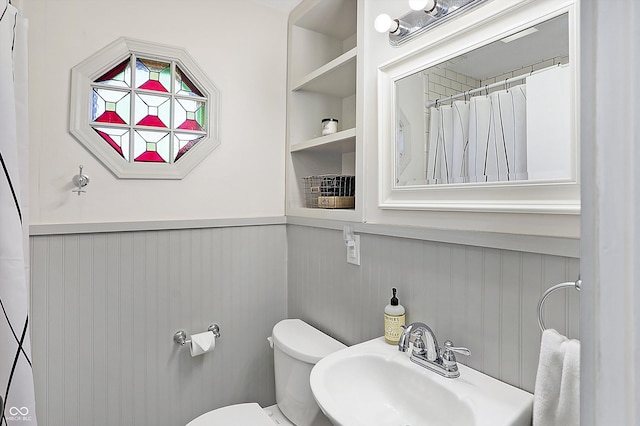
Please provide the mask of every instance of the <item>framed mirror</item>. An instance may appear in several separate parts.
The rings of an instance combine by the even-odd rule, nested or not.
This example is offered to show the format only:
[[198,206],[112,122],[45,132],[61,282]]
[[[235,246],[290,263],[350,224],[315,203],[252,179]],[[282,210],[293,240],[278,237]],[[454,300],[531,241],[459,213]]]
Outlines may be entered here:
[[465,210],[540,213],[579,213],[578,148],[576,129],[576,84],[575,13],[573,3],[538,2],[499,16],[489,16],[468,30],[456,32],[447,39],[383,66],[379,70],[380,207],[399,209]]

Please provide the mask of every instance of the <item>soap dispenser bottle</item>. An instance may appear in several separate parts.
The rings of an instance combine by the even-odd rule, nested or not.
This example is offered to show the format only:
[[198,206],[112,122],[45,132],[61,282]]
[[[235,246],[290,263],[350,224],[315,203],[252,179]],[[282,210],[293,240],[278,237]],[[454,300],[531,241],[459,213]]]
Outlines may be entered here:
[[392,297],[389,304],[384,308],[384,314],[385,342],[389,344],[397,344],[403,331],[402,325],[403,327],[405,324],[405,308],[400,304],[396,295],[397,289],[392,287]]

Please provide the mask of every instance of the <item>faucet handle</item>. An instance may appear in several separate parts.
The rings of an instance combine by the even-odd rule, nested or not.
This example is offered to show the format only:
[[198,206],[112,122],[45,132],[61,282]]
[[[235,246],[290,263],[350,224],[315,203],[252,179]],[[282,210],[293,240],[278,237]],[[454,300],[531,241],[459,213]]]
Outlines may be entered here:
[[470,350],[468,348],[462,347],[454,347],[452,341],[448,340],[444,342],[444,346],[443,351],[445,354],[448,350],[449,351],[455,352],[466,356],[470,356],[471,354]]
[[459,373],[458,369],[457,362],[454,352],[467,356],[471,354],[469,349],[462,347],[454,347],[452,341],[446,340],[443,347],[441,350],[442,352],[442,364],[445,370],[451,374],[451,375],[447,377],[458,377]]
[[422,340],[423,332],[419,329],[415,334],[415,339],[413,343],[413,348],[412,353],[415,355],[424,355],[426,352],[426,346],[423,339]]

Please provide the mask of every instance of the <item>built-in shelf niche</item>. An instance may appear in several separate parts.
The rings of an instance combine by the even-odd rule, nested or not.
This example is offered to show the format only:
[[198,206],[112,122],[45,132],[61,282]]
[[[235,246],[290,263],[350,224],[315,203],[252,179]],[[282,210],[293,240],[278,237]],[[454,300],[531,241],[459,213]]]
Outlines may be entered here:
[[[304,176],[331,174],[356,174],[357,128],[356,99],[357,63],[357,0],[305,0],[291,13],[289,26],[288,133],[287,214],[315,217],[333,217],[348,220],[353,220],[353,208],[348,213],[322,209],[308,209],[304,207]],[[322,120],[326,118],[334,118],[339,121],[337,133],[322,136]]]

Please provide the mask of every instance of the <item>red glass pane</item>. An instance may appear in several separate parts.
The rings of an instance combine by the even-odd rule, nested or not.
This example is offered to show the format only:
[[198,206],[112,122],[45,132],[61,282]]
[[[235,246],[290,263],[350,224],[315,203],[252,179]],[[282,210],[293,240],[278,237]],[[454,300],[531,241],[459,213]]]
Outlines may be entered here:
[[153,151],[146,151],[135,159],[135,161],[142,162],[159,162],[163,163],[165,162],[163,159],[157,152]]
[[111,137],[111,136],[106,133],[96,129],[93,129],[122,156],[124,157],[124,155],[122,149]]
[[202,140],[202,137],[199,137],[190,141],[185,145],[181,148],[179,150],[175,157],[175,161],[179,160],[180,158],[201,140]]
[[126,124],[124,120],[114,111],[105,111],[103,114],[98,117],[95,121],[99,122],[110,123]]
[[101,82],[108,81],[113,79],[125,70],[129,62],[129,58],[127,58],[127,59],[94,81],[99,82]]
[[157,116],[149,115],[145,117],[136,124],[143,126],[161,127],[165,128],[166,126]]
[[168,91],[159,81],[155,80],[149,80],[140,86],[141,90],[142,89],[157,91],[164,92],[168,92]]
[[202,128],[196,120],[192,120],[188,119],[177,128],[184,130],[195,130],[200,131],[204,130]]

